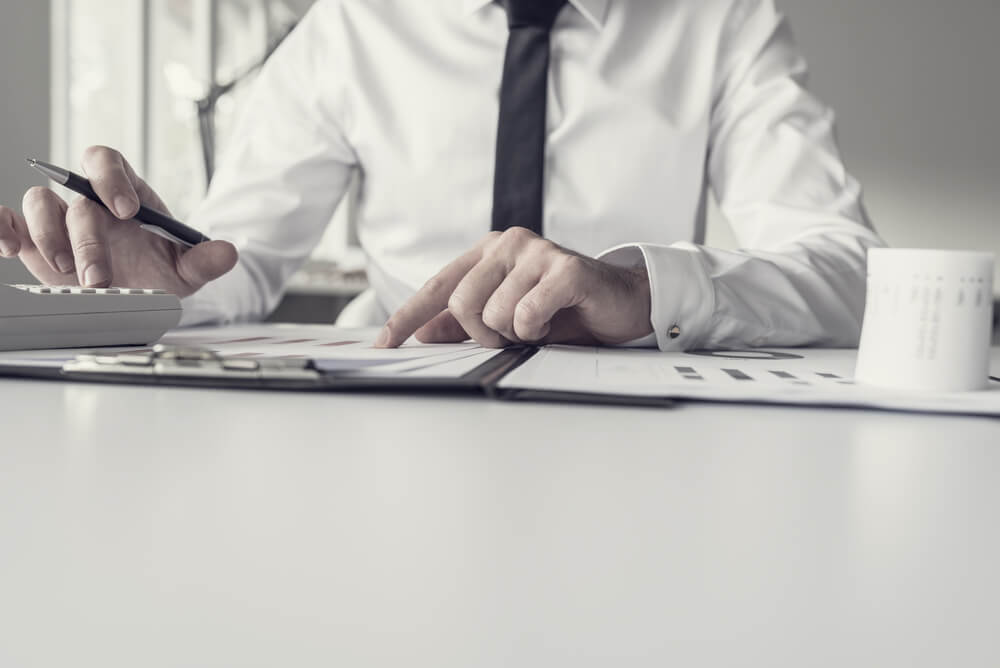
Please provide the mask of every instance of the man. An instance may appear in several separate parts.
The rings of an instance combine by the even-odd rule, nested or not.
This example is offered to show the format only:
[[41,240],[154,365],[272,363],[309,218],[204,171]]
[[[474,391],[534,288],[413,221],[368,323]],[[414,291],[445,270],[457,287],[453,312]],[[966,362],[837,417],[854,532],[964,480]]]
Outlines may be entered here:
[[[85,199],[67,205],[48,189],[31,189],[24,199],[24,219],[6,210],[0,217],[0,250],[18,255],[42,282],[156,286],[185,297],[183,324],[263,317],[275,306],[286,281],[312,251],[356,169],[362,176],[359,231],[373,290],[347,314],[356,322],[386,323],[378,344],[395,347],[415,333],[423,341],[475,340],[490,347],[525,341],[658,345],[663,351],[718,346],[855,345],[863,306],[866,250],[882,244],[866,220],[857,183],[846,173],[834,142],[832,113],[804,89],[805,67],[782,17],[768,0],[320,0],[262,71],[224,162],[192,222],[218,240],[185,251],[122,220],[134,214],[139,203],[167,208],[116,151],[94,147],[84,157],[83,167],[115,217]],[[745,250],[732,252],[703,247],[705,199],[710,186]]]

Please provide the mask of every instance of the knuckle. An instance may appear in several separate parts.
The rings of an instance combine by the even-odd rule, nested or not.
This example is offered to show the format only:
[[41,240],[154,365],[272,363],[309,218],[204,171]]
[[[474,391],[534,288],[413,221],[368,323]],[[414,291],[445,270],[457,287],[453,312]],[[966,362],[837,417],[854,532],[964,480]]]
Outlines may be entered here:
[[105,246],[99,238],[87,236],[76,240],[73,244],[73,248],[75,255],[82,257],[90,257],[101,256],[104,254]]
[[68,204],[67,215],[75,217],[86,216],[92,215],[99,210],[99,207],[89,199],[84,197],[78,197]]
[[537,297],[527,297],[518,304],[515,310],[513,327],[521,339],[527,341],[535,341],[541,339],[545,334],[548,323],[543,310],[543,306]]
[[471,313],[467,298],[461,292],[457,291],[450,295],[447,303],[448,305],[448,309],[454,316],[464,316]]
[[39,248],[52,250],[60,248],[65,245],[65,237],[53,230],[49,229],[43,229],[37,231],[31,235],[32,240]]
[[518,245],[526,243],[538,237],[529,230],[523,227],[511,227],[506,230],[503,235],[505,241]]
[[499,231],[492,231],[487,234],[482,243],[481,247],[485,256],[491,255],[502,241],[504,233]]
[[582,259],[579,256],[566,254],[561,256],[554,262],[553,269],[556,274],[567,279],[572,280],[582,274],[584,268]]
[[23,197],[22,203],[24,210],[33,209],[45,203],[52,192],[47,188],[40,186],[33,186],[26,191]]
[[541,311],[541,307],[536,298],[530,297],[525,297],[520,301],[515,309],[514,318],[516,324],[520,326],[531,327],[535,325],[539,319]]
[[551,240],[539,237],[535,240],[534,247],[539,253],[564,255],[561,248]]
[[546,262],[554,255],[558,260],[558,246],[549,240],[537,236],[536,238],[527,243],[522,254],[526,258],[534,262]]
[[108,161],[120,155],[117,151],[104,145],[91,145],[86,148],[83,153],[83,161],[86,163],[94,163]]
[[445,289],[444,280],[441,274],[436,274],[426,281],[423,287],[423,291],[427,293],[436,294],[441,292]]
[[500,332],[506,331],[509,327],[509,320],[500,308],[489,303],[484,310],[482,316],[483,321],[486,326],[492,330]]

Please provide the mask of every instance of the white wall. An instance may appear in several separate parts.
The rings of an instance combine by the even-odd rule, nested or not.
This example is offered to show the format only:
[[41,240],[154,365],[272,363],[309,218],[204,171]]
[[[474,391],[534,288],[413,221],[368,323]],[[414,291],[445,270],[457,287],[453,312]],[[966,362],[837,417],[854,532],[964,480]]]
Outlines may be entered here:
[[[839,134],[849,167],[865,186],[867,203],[875,226],[892,246],[988,249],[1000,255],[1000,38],[1000,0],[776,0],[787,16],[812,68],[811,87],[837,110]],[[711,229],[711,240],[730,243],[727,232]]]
[[[45,179],[35,176],[25,163],[25,158],[31,156],[46,157],[49,152],[49,97],[50,93],[49,20],[49,3],[45,0],[0,0],[0,134],[0,204],[19,210],[23,192],[32,185],[44,185]],[[0,260],[0,281],[10,282],[27,280],[29,276],[17,260]]]

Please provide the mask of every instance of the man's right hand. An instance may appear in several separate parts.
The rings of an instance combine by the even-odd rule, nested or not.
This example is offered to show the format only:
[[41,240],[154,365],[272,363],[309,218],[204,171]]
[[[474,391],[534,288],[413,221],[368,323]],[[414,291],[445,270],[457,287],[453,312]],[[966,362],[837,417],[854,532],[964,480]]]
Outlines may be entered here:
[[140,204],[169,214],[162,200],[134,171],[120,153],[107,147],[91,147],[84,153],[82,166],[94,189],[110,212],[83,196],[68,204],[49,188],[34,187],[23,198],[23,217],[11,209],[0,206],[0,255],[7,257],[17,255],[40,283],[51,285],[82,285],[88,287],[118,287],[159,288],[182,297],[192,294],[206,283],[228,272],[238,260],[234,245],[224,241],[209,241],[188,249],[140,228],[136,222],[126,222],[136,214]]

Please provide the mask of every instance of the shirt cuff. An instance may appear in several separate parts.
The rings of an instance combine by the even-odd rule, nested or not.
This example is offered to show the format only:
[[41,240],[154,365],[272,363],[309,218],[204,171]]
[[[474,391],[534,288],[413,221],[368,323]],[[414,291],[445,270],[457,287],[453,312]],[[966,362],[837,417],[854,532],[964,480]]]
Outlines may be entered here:
[[651,310],[650,321],[655,333],[645,340],[631,342],[627,345],[640,346],[654,338],[658,347],[665,352],[697,349],[707,337],[715,309],[714,286],[700,260],[698,248],[692,244],[680,243],[669,246],[639,243],[619,246],[601,253],[597,259],[617,266],[634,268],[645,265],[650,283]]

